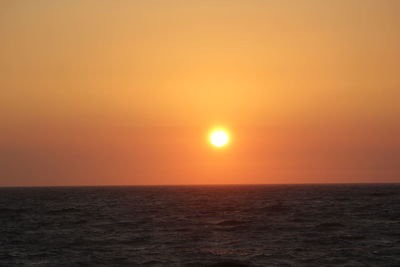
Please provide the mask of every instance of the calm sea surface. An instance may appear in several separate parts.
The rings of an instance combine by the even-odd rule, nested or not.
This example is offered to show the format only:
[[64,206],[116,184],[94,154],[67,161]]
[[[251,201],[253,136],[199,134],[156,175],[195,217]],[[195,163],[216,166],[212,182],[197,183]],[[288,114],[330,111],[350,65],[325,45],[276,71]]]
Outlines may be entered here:
[[400,184],[380,185],[288,185],[254,186],[100,187],[50,188],[0,188],[0,266],[245,266],[400,266]]

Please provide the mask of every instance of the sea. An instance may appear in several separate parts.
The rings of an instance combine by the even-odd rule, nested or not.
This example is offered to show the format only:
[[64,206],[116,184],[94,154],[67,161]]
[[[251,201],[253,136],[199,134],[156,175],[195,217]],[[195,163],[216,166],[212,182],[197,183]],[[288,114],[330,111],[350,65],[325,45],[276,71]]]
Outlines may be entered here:
[[144,186],[102,187],[62,187],[0,188],[0,266],[196,266],[233,267],[258,266],[400,266],[400,184],[342,184],[316,185],[234,185],[202,186]]

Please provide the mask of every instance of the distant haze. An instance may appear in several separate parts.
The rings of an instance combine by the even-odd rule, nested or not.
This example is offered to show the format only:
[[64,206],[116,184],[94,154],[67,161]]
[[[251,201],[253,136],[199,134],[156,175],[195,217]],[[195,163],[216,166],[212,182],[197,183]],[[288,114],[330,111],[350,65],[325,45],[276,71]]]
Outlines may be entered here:
[[[148,0],[138,1],[5,0],[0,2],[0,186],[170,184],[400,182],[400,0],[308,0],[296,1],[222,0],[182,1]],[[232,135],[232,142],[222,150],[213,149],[207,141],[207,132],[216,125],[228,128]]]

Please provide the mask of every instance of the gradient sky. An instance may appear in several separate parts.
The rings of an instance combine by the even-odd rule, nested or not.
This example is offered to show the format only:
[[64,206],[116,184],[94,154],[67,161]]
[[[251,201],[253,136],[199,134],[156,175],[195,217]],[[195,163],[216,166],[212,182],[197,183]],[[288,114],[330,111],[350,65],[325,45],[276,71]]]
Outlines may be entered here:
[[[37,1],[1,0],[0,5],[0,186],[168,184],[263,183],[400,182],[400,0],[264,0],[128,0],[58,0]],[[226,126],[232,133],[232,142],[226,149],[216,150],[207,143],[207,133],[213,126]]]

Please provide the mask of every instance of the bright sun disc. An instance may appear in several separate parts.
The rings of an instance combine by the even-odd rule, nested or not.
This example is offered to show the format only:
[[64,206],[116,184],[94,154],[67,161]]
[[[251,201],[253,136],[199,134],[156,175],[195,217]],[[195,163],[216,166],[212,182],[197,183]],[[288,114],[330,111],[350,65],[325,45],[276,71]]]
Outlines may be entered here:
[[210,140],[211,144],[217,147],[222,147],[226,145],[229,141],[229,136],[227,132],[222,130],[214,130],[210,135]]

